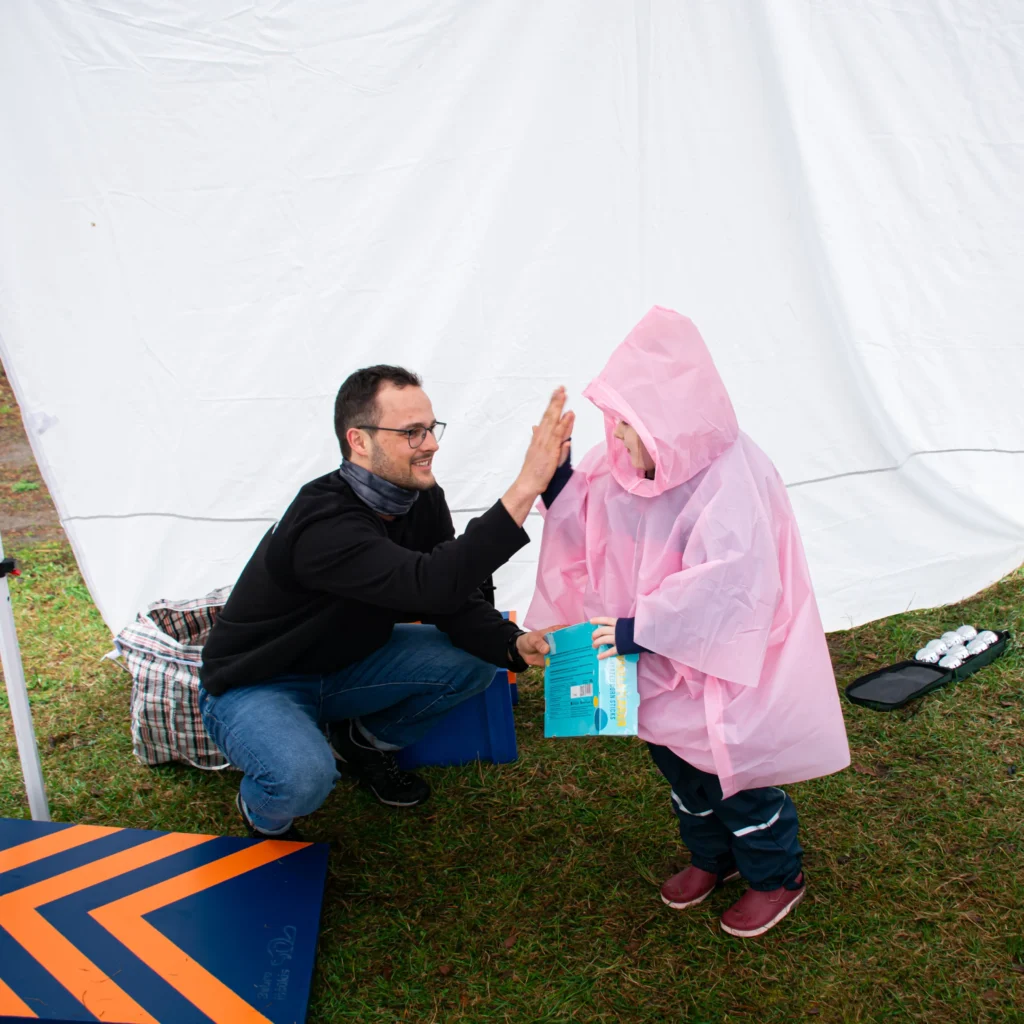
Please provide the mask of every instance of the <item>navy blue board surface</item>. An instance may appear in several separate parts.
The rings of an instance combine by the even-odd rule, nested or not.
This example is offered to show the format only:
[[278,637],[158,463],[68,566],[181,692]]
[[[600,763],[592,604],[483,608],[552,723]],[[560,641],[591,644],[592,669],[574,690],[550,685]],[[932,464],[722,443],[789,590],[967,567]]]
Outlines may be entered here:
[[300,1024],[305,1020],[314,963],[328,848],[325,844],[306,844],[0,819],[0,1020],[101,1021],[111,1024]]

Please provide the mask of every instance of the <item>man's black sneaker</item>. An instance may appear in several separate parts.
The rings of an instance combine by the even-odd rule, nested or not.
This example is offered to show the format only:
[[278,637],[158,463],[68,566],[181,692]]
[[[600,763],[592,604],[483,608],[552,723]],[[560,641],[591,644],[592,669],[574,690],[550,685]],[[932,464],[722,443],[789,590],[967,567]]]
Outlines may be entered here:
[[400,770],[394,752],[377,750],[359,733],[354,721],[348,720],[331,724],[328,728],[328,738],[340,771],[347,769],[367,788],[380,803],[393,807],[412,807],[423,803],[430,797],[430,788],[427,782],[415,774]]
[[266,840],[267,839],[295,842],[306,842],[293,824],[284,832],[280,834],[269,834],[258,829],[252,824],[239,791],[236,795],[236,807],[249,834],[253,838]]

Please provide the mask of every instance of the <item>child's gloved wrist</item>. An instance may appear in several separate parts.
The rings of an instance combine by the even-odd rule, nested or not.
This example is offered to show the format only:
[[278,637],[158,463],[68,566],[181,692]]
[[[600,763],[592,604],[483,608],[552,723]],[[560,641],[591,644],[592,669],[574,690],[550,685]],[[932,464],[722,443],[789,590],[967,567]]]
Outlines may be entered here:
[[634,638],[635,622],[635,617],[621,617],[616,620],[615,629],[615,647],[620,655],[629,654],[651,653],[649,649],[637,643]]

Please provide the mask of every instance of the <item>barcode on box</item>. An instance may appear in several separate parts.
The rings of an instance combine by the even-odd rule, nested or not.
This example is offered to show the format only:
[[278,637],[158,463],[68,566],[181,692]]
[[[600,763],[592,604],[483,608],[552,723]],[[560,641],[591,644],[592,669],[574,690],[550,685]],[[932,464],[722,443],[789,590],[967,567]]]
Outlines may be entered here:
[[593,684],[591,683],[573,686],[570,689],[570,693],[571,699],[575,699],[589,697],[593,697]]

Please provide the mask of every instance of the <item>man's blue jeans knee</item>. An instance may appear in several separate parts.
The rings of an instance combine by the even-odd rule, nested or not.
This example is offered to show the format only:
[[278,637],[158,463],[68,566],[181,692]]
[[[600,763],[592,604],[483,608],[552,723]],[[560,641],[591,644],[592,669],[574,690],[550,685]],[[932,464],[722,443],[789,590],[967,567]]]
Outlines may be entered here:
[[330,675],[285,675],[213,696],[201,690],[200,709],[208,732],[228,759],[245,773],[239,789],[255,826],[268,832],[286,828],[293,818],[313,812],[323,803],[339,776],[323,729],[331,722],[358,718],[363,728],[384,747],[401,748],[417,740],[454,706],[488,687],[496,668],[453,646],[447,636],[432,626],[398,625],[387,645],[355,664]]
[[218,697],[201,690],[200,708],[206,730],[232,764],[244,771],[239,791],[255,827],[272,833],[288,827],[293,818],[314,812],[326,799],[339,776],[331,750],[316,717],[315,687],[295,676],[291,679],[235,688]]
[[399,749],[409,745],[424,735],[447,711],[468,698],[485,690],[494,678],[495,667],[452,645],[445,634],[432,626],[400,625],[395,627],[390,643],[359,662],[330,677],[330,692],[324,702],[324,718],[330,722],[358,716],[361,724],[380,744]]

